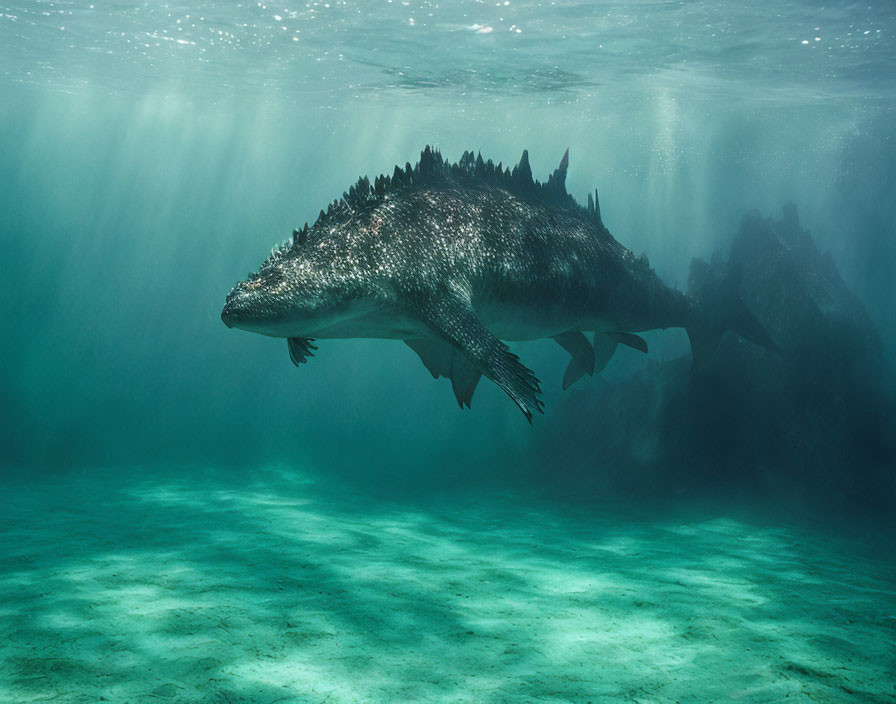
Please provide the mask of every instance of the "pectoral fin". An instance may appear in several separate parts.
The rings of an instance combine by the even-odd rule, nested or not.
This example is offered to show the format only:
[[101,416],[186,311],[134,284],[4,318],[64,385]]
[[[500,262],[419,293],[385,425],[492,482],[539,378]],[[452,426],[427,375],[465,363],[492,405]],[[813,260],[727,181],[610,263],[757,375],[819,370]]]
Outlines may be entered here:
[[607,332],[606,335],[612,338],[621,344],[631,347],[644,353],[648,353],[648,347],[646,341],[642,338],[635,334],[617,331]]
[[[457,295],[446,294],[438,297],[426,296],[415,297],[418,308],[415,312],[422,321],[426,323],[434,335],[449,344],[472,369],[481,373],[493,381],[509,395],[530,422],[534,411],[542,412],[543,403],[538,397],[541,392],[540,385],[533,372],[523,365],[504,343],[493,335],[479,320],[468,301]],[[463,399],[471,397],[475,382],[471,387],[472,374],[465,376],[459,372],[456,377],[452,374],[452,383],[459,402],[463,406]]]
[[460,407],[470,407],[473,394],[481,376],[481,372],[470,364],[458,351],[446,342],[435,340],[404,340],[406,344],[417,353],[421,360],[434,378],[445,377],[450,379],[454,393]]
[[581,331],[563,333],[552,338],[568,351],[572,357],[564,376],[562,388],[566,390],[580,378],[586,374],[592,375],[594,371],[595,361],[594,349]]
[[449,344],[435,340],[404,340],[405,344],[417,353],[423,363],[434,378],[444,377],[451,378],[452,361],[455,351]]
[[614,339],[602,333],[596,332],[594,336],[594,343],[593,343],[595,358],[595,372],[600,373],[607,365],[618,347],[618,342]]
[[474,367],[459,353],[455,351],[452,361],[452,371],[451,378],[452,388],[459,405],[462,409],[465,405],[470,408],[473,394],[480,378],[482,374],[478,369]]
[[297,366],[307,362],[307,358],[314,356],[312,350],[317,350],[316,346],[312,344],[315,340],[306,338],[287,338],[289,352],[291,361]]

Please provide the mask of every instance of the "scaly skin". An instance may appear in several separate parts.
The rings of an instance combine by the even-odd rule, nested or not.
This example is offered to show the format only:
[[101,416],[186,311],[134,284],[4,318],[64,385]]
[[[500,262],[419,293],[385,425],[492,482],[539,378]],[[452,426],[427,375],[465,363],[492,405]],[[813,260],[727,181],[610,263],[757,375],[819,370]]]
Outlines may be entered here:
[[[475,161],[469,152],[457,165],[449,165],[427,147],[414,171],[397,169],[392,178],[378,178],[372,188],[363,180],[314,225],[294,232],[294,239],[272,255],[257,274],[238,284],[229,295],[221,317],[228,326],[283,338],[380,338],[432,341],[452,347],[445,352],[478,380],[479,372],[500,384],[528,416],[540,407],[538,382],[500,340],[528,340],[589,331],[612,333],[691,325],[700,318],[689,297],[664,285],[646,263],[617,242],[600,222],[599,207],[582,208],[564,190],[567,156],[546,185],[532,181],[526,153],[513,172]],[[454,378],[450,362],[433,363],[420,353],[432,373]],[[307,348],[290,346],[290,352],[304,361]],[[593,358],[582,361],[584,374],[593,371]]]

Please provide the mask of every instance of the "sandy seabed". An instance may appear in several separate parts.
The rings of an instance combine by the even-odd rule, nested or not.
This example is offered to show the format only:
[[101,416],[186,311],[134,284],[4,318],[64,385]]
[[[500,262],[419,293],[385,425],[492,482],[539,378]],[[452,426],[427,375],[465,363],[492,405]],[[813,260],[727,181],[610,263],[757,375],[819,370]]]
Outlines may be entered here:
[[419,503],[363,498],[293,473],[265,469],[242,477],[222,473],[151,475],[99,472],[36,480],[18,479],[0,482],[0,702],[194,702],[230,704],[289,702],[856,702],[896,702],[896,573],[893,558],[864,544],[781,524],[771,526],[718,516],[634,517],[620,507],[562,506],[520,495],[463,496]]

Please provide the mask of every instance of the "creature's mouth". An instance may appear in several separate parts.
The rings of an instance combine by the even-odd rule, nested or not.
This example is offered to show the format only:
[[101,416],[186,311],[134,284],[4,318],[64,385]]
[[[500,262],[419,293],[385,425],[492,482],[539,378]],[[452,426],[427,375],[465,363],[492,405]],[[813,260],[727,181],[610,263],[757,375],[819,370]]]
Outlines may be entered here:
[[283,323],[276,318],[266,314],[267,310],[253,311],[247,310],[243,301],[235,300],[226,303],[221,313],[221,320],[228,327],[275,337],[287,337],[282,333]]
[[234,327],[232,311],[229,309],[229,305],[225,305],[222,311],[221,316],[222,321],[229,329]]

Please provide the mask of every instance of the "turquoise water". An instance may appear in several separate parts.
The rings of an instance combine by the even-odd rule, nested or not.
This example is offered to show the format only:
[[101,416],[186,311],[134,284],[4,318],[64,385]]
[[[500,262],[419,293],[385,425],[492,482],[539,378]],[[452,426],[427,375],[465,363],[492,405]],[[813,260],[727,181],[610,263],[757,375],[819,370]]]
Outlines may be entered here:
[[[480,383],[472,409],[460,412],[444,379],[436,382],[401,342],[324,340],[311,363],[294,369],[283,342],[226,329],[219,317],[225,294],[279,242],[357,180],[415,160],[426,143],[454,161],[468,148],[508,165],[528,149],[534,174],[543,180],[570,147],[568,190],[580,200],[597,186],[604,220],[618,241],[649,259],[666,283],[686,288],[690,258],[727,250],[746,210],[777,215],[792,200],[803,224],[865,307],[894,366],[896,236],[896,8],[891,3],[729,2],[379,2],[129,4],[37,2],[0,5],[0,453],[4,512],[0,542],[0,701],[352,702],[357,701],[895,701],[896,594],[890,519],[828,495],[838,517],[796,499],[788,467],[760,467],[766,483],[713,481],[697,487],[646,475],[639,492],[614,493],[603,475],[582,483],[603,453],[602,439],[586,431],[562,434],[556,424],[600,411],[602,387],[689,352],[681,331],[651,332],[649,358],[621,349],[603,375],[565,395],[559,389],[568,356],[548,340],[513,346],[544,383],[547,415],[530,428],[495,385]],[[863,462],[847,457],[843,469],[861,475]]]
[[15,488],[16,505],[3,517],[3,549],[8,570],[0,588],[8,637],[1,644],[4,701],[227,702],[417,701],[662,702],[751,701],[889,702],[892,698],[893,567],[876,552],[814,531],[697,511],[662,513],[606,502],[572,507],[510,492],[419,499],[415,502],[377,501],[322,483],[293,468],[254,470],[251,477],[223,478],[219,472],[161,472],[124,483],[113,471]]

